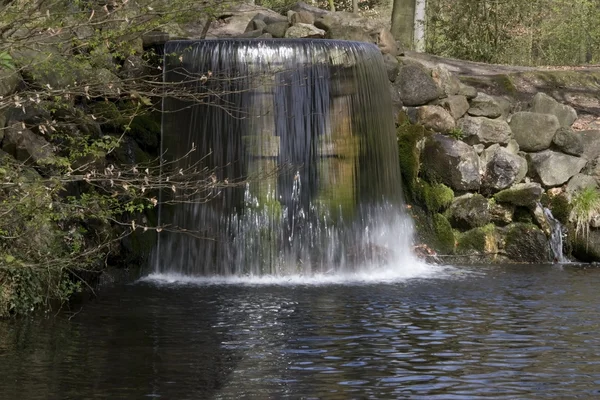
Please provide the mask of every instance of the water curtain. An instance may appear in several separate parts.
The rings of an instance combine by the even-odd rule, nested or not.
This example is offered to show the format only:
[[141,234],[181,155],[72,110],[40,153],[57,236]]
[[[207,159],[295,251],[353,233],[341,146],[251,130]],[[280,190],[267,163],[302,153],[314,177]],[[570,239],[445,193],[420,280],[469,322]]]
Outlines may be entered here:
[[393,254],[408,251],[410,231],[402,212],[401,182],[388,79],[381,55],[376,46],[364,43],[324,40],[229,39],[197,41],[173,41],[165,44],[164,81],[170,93],[163,102],[163,149],[166,169],[188,174],[205,174],[200,187],[163,191],[159,222],[167,227],[161,233],[154,255],[156,271],[192,275],[290,275],[354,271],[387,262]]

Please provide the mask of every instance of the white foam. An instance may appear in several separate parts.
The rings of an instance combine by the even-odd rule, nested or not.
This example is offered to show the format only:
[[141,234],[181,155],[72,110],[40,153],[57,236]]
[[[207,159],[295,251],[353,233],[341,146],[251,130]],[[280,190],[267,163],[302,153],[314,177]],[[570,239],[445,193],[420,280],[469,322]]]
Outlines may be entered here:
[[355,272],[346,272],[318,273],[310,275],[302,275],[298,274],[281,276],[274,275],[210,276],[194,276],[171,273],[152,273],[140,279],[139,282],[148,282],[160,285],[172,285],[172,284],[205,286],[210,285],[230,285],[253,286],[265,285],[278,286],[286,285],[293,286],[312,286],[342,284],[354,285],[380,283],[393,283],[416,279],[446,278],[452,276],[453,267],[436,265],[431,265],[414,260],[409,264],[372,267],[366,267]]

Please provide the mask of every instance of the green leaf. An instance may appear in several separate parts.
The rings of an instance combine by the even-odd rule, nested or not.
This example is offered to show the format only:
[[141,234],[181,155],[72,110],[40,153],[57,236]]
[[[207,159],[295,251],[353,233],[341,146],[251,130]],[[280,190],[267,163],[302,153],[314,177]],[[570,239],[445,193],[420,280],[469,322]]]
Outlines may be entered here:
[[15,257],[11,255],[7,255],[5,256],[5,260],[7,263],[11,263],[15,261]]

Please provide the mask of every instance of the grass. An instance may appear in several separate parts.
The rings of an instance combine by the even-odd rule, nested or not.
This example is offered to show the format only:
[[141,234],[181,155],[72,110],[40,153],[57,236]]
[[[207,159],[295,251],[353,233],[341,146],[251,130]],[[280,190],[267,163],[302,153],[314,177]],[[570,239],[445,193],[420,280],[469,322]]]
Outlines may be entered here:
[[582,236],[586,241],[589,234],[590,224],[591,220],[597,215],[600,214],[600,193],[596,188],[588,187],[575,194],[572,200],[571,220],[573,220],[575,224],[576,230],[575,234],[578,236]]

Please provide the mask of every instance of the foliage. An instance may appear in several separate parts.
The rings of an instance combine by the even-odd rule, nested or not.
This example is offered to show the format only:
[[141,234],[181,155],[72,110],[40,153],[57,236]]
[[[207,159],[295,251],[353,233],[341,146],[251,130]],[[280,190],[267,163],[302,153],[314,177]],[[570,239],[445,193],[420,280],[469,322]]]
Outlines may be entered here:
[[576,229],[575,234],[584,238],[587,239],[590,227],[590,223],[594,217],[600,215],[600,192],[598,189],[591,187],[587,187],[576,193],[573,197],[571,203],[572,207],[571,211],[570,218],[575,224]]
[[455,236],[450,223],[444,215],[437,213],[432,216],[432,221],[436,240],[434,246],[437,251],[444,255],[453,254],[455,249]]
[[454,193],[452,189],[441,183],[429,183],[418,178],[415,187],[415,200],[419,201],[430,213],[436,213],[444,210],[451,204],[454,199]]
[[427,51],[436,54],[470,60],[495,63],[530,65],[569,65],[596,62],[600,57],[600,52],[597,45],[600,38],[600,20],[595,17],[599,11],[597,2],[590,0],[534,0],[526,2],[518,0],[428,0],[427,5],[427,32],[426,47]]
[[406,121],[400,124],[397,128],[397,137],[399,152],[400,166],[404,187],[408,196],[413,196],[414,189],[419,172],[420,166],[420,151],[418,147],[418,142],[424,138],[425,134],[425,129],[419,125],[413,125]]
[[448,132],[448,136],[449,136],[457,140],[462,140],[464,136],[464,133],[461,128],[457,127],[455,127]]

